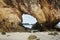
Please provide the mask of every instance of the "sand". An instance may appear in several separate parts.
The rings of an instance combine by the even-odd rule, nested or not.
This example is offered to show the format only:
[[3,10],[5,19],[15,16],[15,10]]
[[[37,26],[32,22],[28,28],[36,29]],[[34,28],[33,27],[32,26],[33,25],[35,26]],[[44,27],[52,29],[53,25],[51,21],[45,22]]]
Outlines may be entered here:
[[6,35],[2,35],[0,32],[0,40],[28,40],[28,37],[31,35],[36,35],[38,39],[39,38],[41,40],[60,40],[60,33],[59,31],[58,35],[47,35],[50,33],[46,32],[35,32],[35,33],[23,32],[19,33],[21,32],[12,32],[10,33],[6,33]]

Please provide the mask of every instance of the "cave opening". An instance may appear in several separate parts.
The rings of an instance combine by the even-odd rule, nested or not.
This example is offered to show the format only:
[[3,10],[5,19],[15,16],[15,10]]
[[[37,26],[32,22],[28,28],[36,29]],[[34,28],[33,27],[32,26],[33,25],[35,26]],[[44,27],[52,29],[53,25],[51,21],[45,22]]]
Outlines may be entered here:
[[37,22],[36,18],[35,18],[32,16],[28,14],[23,14],[22,16],[23,22],[22,23],[25,28],[32,28],[32,25],[36,23]]

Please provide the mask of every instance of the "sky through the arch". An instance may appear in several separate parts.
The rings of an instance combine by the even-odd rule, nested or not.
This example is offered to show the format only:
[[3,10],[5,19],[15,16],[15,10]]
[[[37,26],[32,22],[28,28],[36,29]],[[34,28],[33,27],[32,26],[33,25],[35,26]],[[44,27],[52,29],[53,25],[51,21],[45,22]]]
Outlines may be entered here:
[[23,23],[27,23],[32,24],[36,23],[37,21],[35,18],[30,15],[26,14],[23,14],[22,19],[23,17]]

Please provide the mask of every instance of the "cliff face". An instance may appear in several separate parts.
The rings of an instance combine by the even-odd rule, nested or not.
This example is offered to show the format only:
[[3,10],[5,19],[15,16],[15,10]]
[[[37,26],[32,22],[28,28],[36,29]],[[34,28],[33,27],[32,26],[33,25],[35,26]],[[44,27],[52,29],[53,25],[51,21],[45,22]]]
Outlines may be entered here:
[[[14,8],[0,8],[0,31],[11,32],[18,31],[22,31],[20,32],[25,31],[23,27],[21,25],[22,20],[21,19],[22,16],[18,10]],[[19,15],[18,16],[18,14],[19,14]],[[19,18],[19,16],[20,16],[20,17]]]
[[[60,1],[58,0],[40,0],[40,7],[36,5],[35,6],[34,8],[32,5],[32,12],[33,10],[32,16],[33,14],[36,19],[37,19],[38,23],[42,23],[42,26],[44,30],[48,30],[55,29],[55,25],[60,21],[60,8],[59,4],[60,6]],[[38,11],[37,12],[37,10],[38,10]]]
[[[1,14],[0,18],[2,25],[1,27],[4,29],[8,28],[7,29],[7,31],[10,30],[8,31],[13,30],[9,27],[13,27],[19,29],[21,28],[21,30],[23,30],[25,29],[21,27],[22,25],[21,26],[22,22],[22,15],[23,13],[27,13],[27,14],[31,15],[37,19],[38,23],[40,23],[44,24],[44,25],[53,23],[53,24],[60,21],[60,2],[59,4],[60,1],[58,0],[0,0],[0,16]],[[18,25],[19,24],[20,22],[20,25]],[[18,27],[20,26],[20,28]],[[6,22],[6,23],[5,24],[5,22]],[[1,25],[1,24],[0,23],[0,25]]]
[[[59,19],[60,15],[60,11],[58,10],[60,10],[58,5],[60,4],[57,2],[59,0],[40,0],[39,2],[41,3],[37,5],[36,4],[32,4],[31,6],[32,10],[31,8],[32,12],[32,15],[36,18],[39,23],[43,23],[46,22],[44,23],[49,22],[47,23],[53,22],[57,20],[60,20],[60,17]],[[59,15],[59,18],[58,16]]]
[[59,17],[60,17],[60,16],[58,17],[58,13],[60,15],[60,11],[59,10],[60,6],[59,8],[60,2],[59,4],[60,1],[58,0],[29,0],[31,1],[27,0],[1,0],[0,2],[2,6],[0,6],[0,7],[4,7],[15,8],[21,12],[20,14],[26,13],[31,15],[36,18],[39,23],[54,22],[52,21],[54,21],[59,19],[59,21],[60,19]]

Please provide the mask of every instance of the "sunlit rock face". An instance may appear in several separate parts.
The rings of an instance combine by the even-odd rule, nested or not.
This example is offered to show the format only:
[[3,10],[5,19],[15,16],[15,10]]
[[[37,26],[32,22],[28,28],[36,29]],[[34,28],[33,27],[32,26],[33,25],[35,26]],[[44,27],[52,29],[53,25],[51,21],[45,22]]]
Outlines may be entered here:
[[58,5],[59,5],[59,2],[58,2],[59,0],[1,0],[1,4],[5,5],[1,7],[12,7],[12,8],[15,8],[22,12],[22,13],[26,13],[31,15],[36,18],[39,23],[45,23],[48,22],[49,23],[49,22],[52,22],[57,20],[60,19],[60,18],[59,18],[60,16],[59,17],[55,15],[58,15],[59,12],[59,15],[60,15],[59,11],[58,10],[59,10],[59,6]]
[[59,8],[57,4],[56,5],[57,1],[58,0],[40,0],[40,2],[39,0],[40,4],[36,4],[35,2],[35,4],[31,4],[31,11],[32,15],[36,18],[39,23],[49,23],[54,22],[58,20],[60,20],[60,17],[59,19],[58,14],[60,15],[60,13],[57,13],[60,11],[58,11],[59,9]]
[[[20,12],[17,10],[13,8],[0,8],[0,31],[5,31],[5,32],[14,32],[14,31],[21,31],[22,32],[22,31],[25,31],[24,28],[21,26],[21,22],[22,21],[19,16],[22,16],[22,15],[20,15]],[[19,15],[18,15],[19,14]]]
[[[1,15],[1,20],[4,19],[8,19],[9,24],[10,23],[13,22],[15,22],[11,24],[14,24],[16,27],[17,24],[22,23],[22,15],[23,13],[27,13],[27,14],[31,15],[37,19],[38,23],[43,24],[43,26],[47,25],[47,24],[51,25],[53,22],[53,24],[60,21],[60,2],[59,4],[60,1],[58,0],[0,0],[0,9],[1,13],[2,17]],[[16,12],[19,11],[18,13]],[[3,9],[2,10],[2,8],[3,8]],[[7,12],[7,10],[8,10],[8,11]],[[3,16],[4,16],[4,17],[3,18]],[[4,23],[4,25],[5,25],[5,24]],[[11,25],[11,27],[12,27],[12,26]]]

